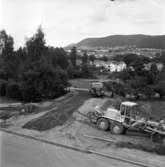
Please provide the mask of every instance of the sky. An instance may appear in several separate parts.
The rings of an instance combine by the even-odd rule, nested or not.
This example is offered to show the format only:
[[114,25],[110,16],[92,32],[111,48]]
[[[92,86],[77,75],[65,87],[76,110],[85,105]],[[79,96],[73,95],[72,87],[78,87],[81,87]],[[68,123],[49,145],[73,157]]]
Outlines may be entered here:
[[85,38],[92,37],[100,37],[117,34],[139,34],[160,35],[165,34],[165,0],[117,0],[113,2],[109,0],[0,0],[0,30],[5,29],[14,39],[15,44],[15,48],[25,45],[25,40],[30,37],[36,32],[37,28],[41,25],[45,34],[47,45],[62,47],[67,45],[71,43],[75,43]]

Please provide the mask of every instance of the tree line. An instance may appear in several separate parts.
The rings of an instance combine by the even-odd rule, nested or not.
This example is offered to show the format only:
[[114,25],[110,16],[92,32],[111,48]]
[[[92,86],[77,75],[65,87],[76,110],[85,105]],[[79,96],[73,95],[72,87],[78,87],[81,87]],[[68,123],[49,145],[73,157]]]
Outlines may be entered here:
[[39,27],[36,33],[30,38],[25,41],[24,47],[21,47],[15,51],[14,48],[14,42],[13,37],[7,34],[5,30],[0,31],[0,42],[1,46],[0,59],[0,96],[5,96],[12,99],[21,100],[25,102],[31,102],[40,101],[43,99],[50,99],[58,97],[66,93],[66,89],[69,85],[68,79],[78,77],[88,77],[92,75],[90,72],[87,62],[85,53],[84,52],[83,61],[81,67],[76,65],[77,53],[76,49],[77,48],[73,47],[71,53],[68,55],[63,48],[56,48],[46,45],[45,35],[41,27]]

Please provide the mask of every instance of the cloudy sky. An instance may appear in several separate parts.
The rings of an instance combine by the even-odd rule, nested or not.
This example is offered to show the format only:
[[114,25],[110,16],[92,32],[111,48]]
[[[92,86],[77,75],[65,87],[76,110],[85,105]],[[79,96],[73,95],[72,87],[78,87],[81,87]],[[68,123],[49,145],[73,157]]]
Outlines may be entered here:
[[100,37],[115,34],[150,34],[154,35],[165,34],[165,0],[116,0],[114,3],[109,0],[0,0],[0,30],[4,29],[10,34],[14,37],[15,47],[23,46],[26,38],[32,36],[35,32],[38,26],[41,24],[46,35],[47,44],[55,46],[64,46],[73,43],[77,42],[87,37]]

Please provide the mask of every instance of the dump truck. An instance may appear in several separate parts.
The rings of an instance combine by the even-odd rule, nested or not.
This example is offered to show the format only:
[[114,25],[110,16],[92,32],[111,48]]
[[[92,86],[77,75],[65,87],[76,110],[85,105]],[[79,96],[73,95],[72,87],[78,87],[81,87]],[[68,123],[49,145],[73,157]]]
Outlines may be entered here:
[[158,140],[164,144],[165,144],[165,124],[163,120],[159,122],[153,121],[146,117],[140,112],[138,104],[134,102],[127,101],[121,102],[119,109],[114,108],[111,104],[111,101],[107,101],[100,106],[96,106],[95,109],[87,114],[88,117],[92,123],[96,123],[97,127],[102,130],[109,130],[114,134],[125,134],[128,129],[132,129],[149,133],[154,141]]
[[99,97],[103,97],[105,95],[104,86],[102,82],[92,82],[90,85],[89,93],[94,96]]

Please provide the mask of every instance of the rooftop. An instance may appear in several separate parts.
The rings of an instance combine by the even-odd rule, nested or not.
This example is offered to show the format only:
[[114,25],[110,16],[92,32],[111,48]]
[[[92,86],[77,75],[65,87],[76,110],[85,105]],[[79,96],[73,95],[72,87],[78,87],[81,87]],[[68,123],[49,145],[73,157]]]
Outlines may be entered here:
[[122,101],[122,105],[131,106],[132,107],[137,105],[138,104],[133,102],[127,101],[123,102]]

